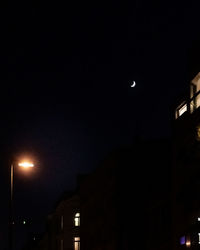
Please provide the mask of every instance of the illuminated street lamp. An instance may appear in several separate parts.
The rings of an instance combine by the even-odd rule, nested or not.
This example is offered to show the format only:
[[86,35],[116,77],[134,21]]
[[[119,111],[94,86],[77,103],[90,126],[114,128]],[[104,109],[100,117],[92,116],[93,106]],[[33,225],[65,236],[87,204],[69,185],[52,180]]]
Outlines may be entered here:
[[30,162],[29,162],[25,161],[27,162],[22,162],[18,163],[18,166],[26,168],[29,168],[34,167],[34,164]]
[[[13,246],[14,230],[14,214],[13,197],[13,193],[14,173],[14,164],[11,164],[10,169],[10,210],[9,233],[9,250],[13,250]],[[24,162],[19,162],[18,165],[20,167],[22,167],[26,169],[34,167],[34,164],[32,162],[26,161],[22,161]]]

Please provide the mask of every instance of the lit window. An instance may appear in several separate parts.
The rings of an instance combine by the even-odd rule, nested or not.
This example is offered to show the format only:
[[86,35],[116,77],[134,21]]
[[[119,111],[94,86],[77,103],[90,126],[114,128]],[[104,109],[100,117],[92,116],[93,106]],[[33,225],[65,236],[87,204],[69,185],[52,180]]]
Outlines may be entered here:
[[184,236],[183,235],[180,239],[180,244],[183,245],[186,243],[186,237]]
[[80,250],[80,237],[75,237],[74,240],[74,250]]
[[[176,119],[180,117],[182,115],[187,111],[187,104],[188,103],[184,102],[183,103],[179,105],[176,109],[175,116]],[[190,105],[191,106],[191,102]],[[193,107],[189,107],[191,108]]]
[[197,109],[200,105],[200,97],[199,93],[196,97],[196,107]]
[[200,221],[200,217],[198,217],[197,220]]
[[189,241],[187,241],[186,244],[187,247],[190,247],[191,246],[191,242]]
[[75,226],[80,226],[80,213],[76,213],[75,216],[74,220],[75,224]]
[[198,244],[200,244],[200,233],[198,233]]
[[61,230],[63,230],[64,224],[64,218],[62,214],[61,219]]
[[191,246],[191,241],[188,239],[186,242],[186,246],[189,247]]
[[178,117],[179,117],[184,113],[187,111],[187,104],[184,104],[178,111]]

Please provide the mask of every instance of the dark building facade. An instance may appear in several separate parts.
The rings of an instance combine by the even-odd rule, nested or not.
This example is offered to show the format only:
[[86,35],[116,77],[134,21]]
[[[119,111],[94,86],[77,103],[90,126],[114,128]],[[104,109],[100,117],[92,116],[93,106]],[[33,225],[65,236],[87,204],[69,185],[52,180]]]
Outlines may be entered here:
[[182,249],[187,248],[196,249],[200,249],[200,194],[199,196],[200,187],[200,128],[200,72],[194,76],[189,85],[188,91],[188,95],[186,95],[184,100],[177,107],[175,111],[174,128],[174,144],[173,148],[174,154],[173,174],[172,187],[172,200],[173,222],[173,249]]
[[169,143],[164,140],[154,141],[150,141],[136,140],[135,144],[129,147],[124,147],[109,154],[95,171],[89,175],[80,179],[76,192],[66,197],[59,202],[51,215],[49,215],[47,222],[47,230],[35,250],[122,250],[138,249],[161,250],[169,249],[171,232],[170,195],[169,185],[170,171],[170,163],[169,156],[171,151]]
[[75,246],[77,241],[80,241],[80,222],[77,223],[77,220],[80,220],[80,210],[79,199],[78,195],[72,194],[70,194],[59,202],[54,212],[50,216],[49,214],[48,224],[47,229],[48,227],[49,246],[49,250],[75,250],[80,250],[76,247],[75,249],[74,246]]
[[133,146],[122,149],[110,154],[96,171],[80,185],[81,209],[82,218],[81,225],[81,249],[86,250],[98,250],[103,249],[116,250],[121,249],[125,250],[132,249],[169,249],[171,243],[170,239],[171,235],[171,219],[170,196],[170,188],[169,183],[171,162],[169,158],[171,150],[169,146],[166,142],[159,141],[153,142],[139,141]]
[[80,200],[78,194],[74,192],[69,192],[64,194],[62,198],[58,201],[53,212],[48,216],[46,224],[46,230],[44,234],[40,239],[35,242],[34,243],[32,238],[31,240],[25,249],[41,250],[80,250]]
[[82,216],[81,223],[81,249],[91,249],[95,250],[99,249],[112,250],[117,249],[117,241],[116,243],[117,235],[117,208],[116,185],[116,175],[113,162],[110,158],[106,162],[92,174],[83,181],[79,187],[81,200],[81,212]]

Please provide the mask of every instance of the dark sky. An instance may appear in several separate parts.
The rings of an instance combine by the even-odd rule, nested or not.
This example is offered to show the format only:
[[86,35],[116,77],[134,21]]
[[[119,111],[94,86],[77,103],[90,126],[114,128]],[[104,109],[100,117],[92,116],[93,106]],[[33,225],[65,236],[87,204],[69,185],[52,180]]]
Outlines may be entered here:
[[[64,190],[75,187],[77,173],[86,173],[94,169],[107,153],[121,145],[133,143],[134,136],[139,134],[145,138],[158,138],[170,135],[170,128],[171,106],[179,94],[188,86],[188,53],[200,36],[199,6],[193,6],[188,2],[179,4],[172,1],[145,1],[139,0],[128,4],[117,2],[113,5],[102,1],[74,1],[70,3],[43,1],[18,1],[12,5],[1,6],[0,14],[1,24],[0,73],[1,88],[0,95],[0,145],[1,167],[0,171],[1,195],[1,215],[0,242],[6,245],[6,233],[5,229],[7,212],[9,179],[9,165],[12,157],[27,154],[33,156],[37,166],[31,174],[24,174],[16,170],[15,179],[15,197],[16,217],[19,221],[23,218],[30,218],[36,229],[40,226],[58,198]],[[129,87],[134,79],[136,83],[136,88]]]

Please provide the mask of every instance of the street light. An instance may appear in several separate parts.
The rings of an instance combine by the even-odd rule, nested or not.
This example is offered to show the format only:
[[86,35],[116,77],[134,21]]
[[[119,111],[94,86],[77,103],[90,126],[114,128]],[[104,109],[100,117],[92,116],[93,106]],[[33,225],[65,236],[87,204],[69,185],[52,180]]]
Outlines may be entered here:
[[[14,229],[14,214],[13,197],[13,192],[14,174],[14,166],[13,162],[10,166],[10,210],[9,233],[9,250],[13,250],[14,248],[13,249]],[[34,164],[32,162],[28,161],[22,161],[24,162],[19,162],[18,165],[20,167],[22,167],[26,169],[34,167]]]
[[34,164],[30,162],[29,162],[25,161],[27,162],[22,162],[18,163],[18,166],[26,168],[29,168],[34,167]]

